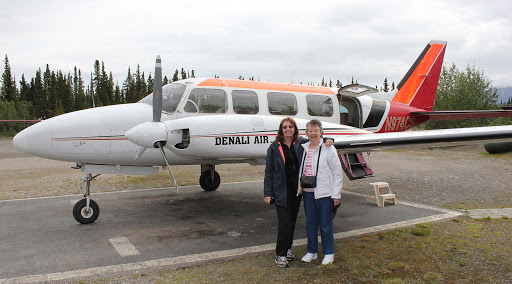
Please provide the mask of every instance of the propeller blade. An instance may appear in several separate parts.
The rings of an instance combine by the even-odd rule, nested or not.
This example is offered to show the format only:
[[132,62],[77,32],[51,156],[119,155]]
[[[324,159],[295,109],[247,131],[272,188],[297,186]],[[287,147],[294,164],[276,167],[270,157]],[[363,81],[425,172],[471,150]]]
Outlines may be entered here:
[[147,148],[145,147],[141,147],[138,151],[136,156],[136,160],[138,160],[142,155]]
[[153,122],[160,122],[162,110],[162,70],[161,57],[158,55],[156,59],[155,69],[155,73],[153,91]]
[[165,143],[163,142],[157,142],[159,148],[166,164],[170,174],[173,180],[175,187],[177,191],[178,194],[179,192],[178,186],[177,184],[174,176],[172,172],[166,156],[164,151],[163,147]]

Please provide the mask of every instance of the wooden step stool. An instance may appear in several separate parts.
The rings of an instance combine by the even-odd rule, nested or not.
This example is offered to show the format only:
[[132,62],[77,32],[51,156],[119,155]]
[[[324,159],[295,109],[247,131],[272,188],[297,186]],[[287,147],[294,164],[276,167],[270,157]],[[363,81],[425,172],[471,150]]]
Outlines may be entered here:
[[[380,207],[384,207],[385,203],[386,200],[390,200],[395,206],[396,202],[396,198],[395,196],[390,189],[389,184],[385,182],[375,182],[371,183],[368,183],[373,186],[375,197],[371,196],[367,197],[366,199],[366,203],[371,203],[376,204]],[[389,193],[384,193],[384,188],[387,188]]]

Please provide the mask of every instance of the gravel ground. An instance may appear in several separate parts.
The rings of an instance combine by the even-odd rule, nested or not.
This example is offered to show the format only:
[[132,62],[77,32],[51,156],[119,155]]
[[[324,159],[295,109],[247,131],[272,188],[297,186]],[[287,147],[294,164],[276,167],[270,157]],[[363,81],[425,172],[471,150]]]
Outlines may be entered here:
[[[455,209],[494,208],[512,207],[512,176],[510,172],[512,168],[512,154],[496,155],[486,154],[482,146],[465,146],[427,150],[413,150],[378,152],[373,152],[367,160],[375,173],[374,177],[354,181],[344,180],[344,189],[365,194],[371,193],[368,182],[383,181],[389,183],[398,200],[403,200]],[[16,150],[12,145],[12,139],[0,139],[0,199],[9,199],[61,195],[78,193],[83,174],[78,170],[71,169],[73,163],[56,161],[30,156]],[[109,175],[101,176],[92,183],[93,192],[125,190],[158,187],[169,187],[172,183],[167,172],[161,171],[160,176],[117,176]],[[223,182],[251,180],[262,180],[264,173],[264,166],[255,167],[245,164],[240,165],[224,165],[216,167]],[[172,168],[180,185],[198,184],[200,166],[173,166]]]

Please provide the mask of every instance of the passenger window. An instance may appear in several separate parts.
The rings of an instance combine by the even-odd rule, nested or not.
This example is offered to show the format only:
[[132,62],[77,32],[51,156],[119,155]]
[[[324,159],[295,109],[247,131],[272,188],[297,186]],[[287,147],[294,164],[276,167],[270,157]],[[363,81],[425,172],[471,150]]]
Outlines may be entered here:
[[307,104],[308,114],[312,116],[316,116],[331,117],[333,114],[333,107],[332,100],[330,97],[322,95],[307,95],[306,98]]
[[259,110],[258,98],[256,93],[254,91],[244,90],[234,90],[232,92],[233,108],[235,113],[240,114],[257,114]]
[[184,108],[185,112],[194,113],[226,113],[228,105],[227,102],[227,96],[225,91],[220,89],[197,88],[192,90],[189,96]]
[[269,92],[267,95],[268,102],[269,112],[274,115],[297,115],[297,104],[295,95],[288,93],[273,92]]

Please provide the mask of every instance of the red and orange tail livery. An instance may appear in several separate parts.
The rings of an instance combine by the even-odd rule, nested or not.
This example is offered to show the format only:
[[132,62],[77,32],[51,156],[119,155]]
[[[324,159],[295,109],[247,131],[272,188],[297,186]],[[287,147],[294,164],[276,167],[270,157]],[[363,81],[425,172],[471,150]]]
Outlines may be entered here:
[[437,88],[443,61],[447,43],[446,41],[436,41],[434,40],[429,42],[423,51],[398,85],[397,87],[398,91],[392,101],[425,110],[430,111],[434,105]]

